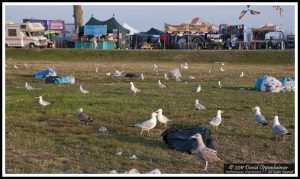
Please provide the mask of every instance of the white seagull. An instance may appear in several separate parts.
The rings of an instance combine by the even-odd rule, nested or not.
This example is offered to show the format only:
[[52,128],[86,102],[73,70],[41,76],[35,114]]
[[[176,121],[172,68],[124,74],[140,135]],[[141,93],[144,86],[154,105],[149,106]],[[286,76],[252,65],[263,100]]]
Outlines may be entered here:
[[88,91],[84,89],[83,88],[81,84],[80,87],[80,92],[84,94],[88,93],[90,91]]
[[14,65],[14,68],[17,69],[18,69],[17,65]]
[[[151,118],[148,120],[141,123],[134,124],[133,127],[137,127],[141,129],[141,131],[140,135],[142,135],[143,131],[146,130],[148,131],[148,135],[149,133],[150,135],[149,130],[152,129],[156,126],[157,122],[157,117],[156,119],[157,114],[158,113],[154,112],[151,114]],[[130,127],[132,127],[131,125]]]
[[224,72],[224,70],[221,66],[220,69],[220,71]]
[[131,159],[137,159],[137,157],[134,153],[131,157]]
[[181,82],[182,80],[177,76],[176,75],[176,80],[177,82]]
[[255,120],[257,124],[267,125],[265,118],[261,113],[260,111],[260,107],[258,106],[255,107],[251,109],[256,110],[255,116]]
[[161,88],[166,88],[166,85],[162,84],[160,80],[158,80],[158,86]]
[[97,74],[98,72],[98,68],[97,66],[95,70],[96,72]]
[[223,113],[223,111],[219,110],[217,112],[217,116],[212,119],[209,123],[210,124],[213,126],[214,126],[214,127],[217,131],[217,128],[221,123],[222,122],[221,113]]
[[203,141],[201,134],[198,133],[190,137],[196,139],[198,143],[197,147],[196,152],[199,157],[200,158],[206,161],[205,170],[207,172],[208,162],[219,162],[217,161],[223,162],[223,159],[221,158],[217,155],[217,151],[206,147],[205,143]]
[[133,82],[130,82],[130,84],[131,88],[130,88],[133,93],[133,95],[134,95],[139,92],[143,92],[142,91],[138,89],[134,86]]
[[28,69],[29,67],[25,62],[24,66]]
[[107,72],[106,75],[109,76],[111,75],[111,72]]
[[26,81],[25,86],[26,90],[33,90],[34,88],[29,85],[28,84]]
[[77,117],[79,120],[87,125],[88,125],[88,122],[92,122],[92,118],[91,117],[84,113],[82,108],[79,108],[77,112]]
[[274,119],[272,129],[273,132],[276,136],[276,142],[277,140],[277,135],[283,135],[284,138],[283,138],[285,141],[285,135],[290,135],[290,134],[286,128],[279,123],[278,116],[274,116]]
[[220,88],[222,88],[221,81],[218,81],[217,87]]
[[122,76],[123,71],[119,72],[121,71],[116,70],[115,73],[112,74],[116,77],[118,77]]
[[34,98],[39,98],[39,104],[43,105],[41,106],[46,106],[51,104],[51,103],[43,100],[42,97],[43,96],[38,96],[40,97],[36,97]]
[[181,68],[186,69],[188,69],[188,64],[186,62],[183,64],[181,64]]
[[161,123],[162,123],[165,125],[165,129],[167,124],[170,120],[171,122],[171,120],[167,118],[167,117],[162,114],[162,109],[159,109],[155,112],[157,112],[157,116],[156,116],[158,121]]
[[144,76],[142,72],[140,77],[142,81],[143,79],[144,81]]
[[121,156],[122,154],[122,152],[117,152],[116,155]]
[[240,77],[244,77],[244,72],[241,72]]
[[164,75],[164,79],[167,80],[169,80],[169,78],[166,72]]
[[196,99],[195,102],[195,108],[199,109],[197,110],[206,109],[206,108],[204,105],[200,104],[198,99]]
[[199,93],[200,92],[202,88],[201,89],[201,85],[198,85],[194,90],[193,92]]
[[211,73],[211,70],[209,68],[209,73]]

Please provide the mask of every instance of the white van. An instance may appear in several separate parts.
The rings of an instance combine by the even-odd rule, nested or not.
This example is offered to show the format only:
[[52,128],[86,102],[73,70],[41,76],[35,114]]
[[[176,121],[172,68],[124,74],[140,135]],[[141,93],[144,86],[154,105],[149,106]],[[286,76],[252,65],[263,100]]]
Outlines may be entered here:
[[23,47],[28,48],[43,47],[47,47],[48,43],[48,39],[47,38],[43,36],[45,30],[44,26],[40,23],[29,23],[31,22],[23,23],[14,23],[10,22],[5,24],[5,46],[8,47]]

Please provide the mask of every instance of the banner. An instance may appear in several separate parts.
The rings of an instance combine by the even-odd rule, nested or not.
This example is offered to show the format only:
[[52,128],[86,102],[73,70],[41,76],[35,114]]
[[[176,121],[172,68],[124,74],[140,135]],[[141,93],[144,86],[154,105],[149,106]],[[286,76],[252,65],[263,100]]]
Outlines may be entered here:
[[118,40],[118,29],[113,29],[113,40],[116,41]]
[[107,25],[85,25],[84,28],[84,35],[94,35],[98,36],[107,35]]
[[64,30],[64,21],[62,20],[49,20],[49,29],[52,30]]
[[23,23],[29,22],[34,23],[41,23],[45,28],[45,30],[48,30],[48,21],[46,20],[30,19],[23,19]]

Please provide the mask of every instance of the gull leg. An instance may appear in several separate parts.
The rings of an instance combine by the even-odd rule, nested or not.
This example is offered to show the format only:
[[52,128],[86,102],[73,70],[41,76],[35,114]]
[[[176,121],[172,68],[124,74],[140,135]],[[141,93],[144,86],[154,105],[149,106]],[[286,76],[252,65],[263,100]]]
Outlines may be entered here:
[[207,171],[208,164],[208,160],[207,162],[206,160],[205,171]]
[[277,135],[275,135],[275,140],[277,143]]
[[287,136],[283,135],[283,141],[286,141],[286,137]]

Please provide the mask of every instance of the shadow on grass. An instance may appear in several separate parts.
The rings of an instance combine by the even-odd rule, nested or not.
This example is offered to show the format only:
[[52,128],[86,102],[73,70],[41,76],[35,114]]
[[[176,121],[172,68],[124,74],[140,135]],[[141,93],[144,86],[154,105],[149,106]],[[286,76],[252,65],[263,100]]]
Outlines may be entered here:
[[257,91],[253,88],[251,88],[247,87],[249,88],[245,87],[235,87],[223,86],[222,89],[239,90],[237,91]]

